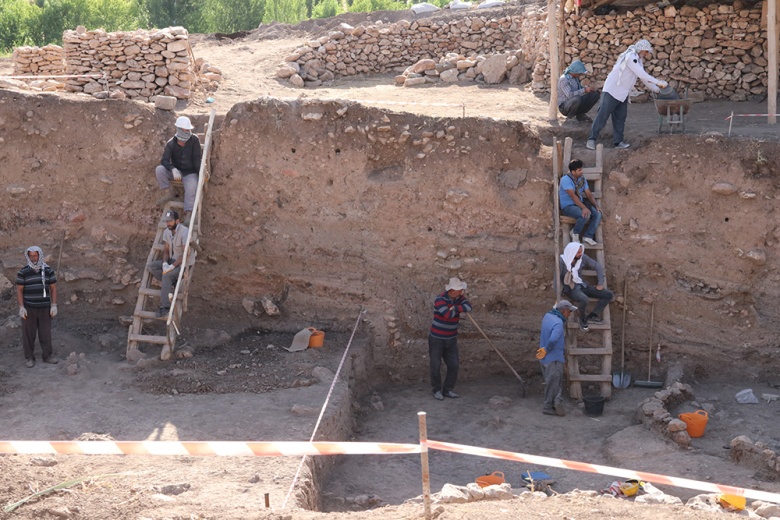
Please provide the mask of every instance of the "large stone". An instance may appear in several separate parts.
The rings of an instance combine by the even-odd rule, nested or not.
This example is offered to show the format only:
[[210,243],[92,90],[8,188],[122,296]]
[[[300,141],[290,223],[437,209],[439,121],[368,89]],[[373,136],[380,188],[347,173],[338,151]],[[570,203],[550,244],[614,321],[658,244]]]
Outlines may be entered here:
[[452,69],[446,70],[440,73],[439,78],[444,82],[450,83],[454,83],[458,82],[458,70],[454,68]]
[[499,485],[491,485],[483,488],[485,499],[504,500],[508,500],[514,498],[512,491],[511,485],[508,483],[503,483]]
[[724,182],[720,182],[712,186],[711,190],[715,193],[723,195],[729,195],[737,192],[738,188],[730,183]]
[[506,57],[502,54],[497,54],[487,58],[481,65],[481,71],[487,84],[498,84],[505,78],[507,69],[506,68]]
[[177,98],[172,96],[159,95],[155,97],[155,108],[163,110],[172,111],[176,109]]
[[437,495],[436,503],[466,503],[471,501],[471,494],[467,487],[457,486],[449,483],[445,483],[442,489]]
[[614,170],[609,173],[609,180],[618,184],[623,188],[627,188],[630,184],[630,180],[628,176],[623,172]]
[[165,86],[165,94],[173,96],[179,99],[188,99],[191,95],[191,90],[171,85]]
[[269,316],[277,316],[281,314],[280,310],[270,297],[264,295],[261,299],[261,303],[265,312]]
[[418,77],[414,78],[408,78],[404,83],[404,87],[410,87],[423,84],[427,83],[425,77]]
[[293,86],[298,88],[302,88],[306,85],[302,77],[298,74],[292,74],[294,75],[290,76],[289,81]]
[[174,53],[181,51],[187,50],[189,46],[188,40],[184,39],[179,39],[181,40],[176,40],[172,42],[167,45],[167,51]]
[[435,61],[431,59],[423,59],[414,64],[412,68],[412,72],[417,73],[422,73],[426,71],[435,69],[436,65]]

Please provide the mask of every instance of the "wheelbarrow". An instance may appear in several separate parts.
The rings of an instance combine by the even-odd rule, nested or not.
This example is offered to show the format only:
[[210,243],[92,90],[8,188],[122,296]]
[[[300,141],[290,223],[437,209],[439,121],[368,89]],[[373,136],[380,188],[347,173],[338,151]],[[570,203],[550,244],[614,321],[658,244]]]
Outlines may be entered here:
[[686,99],[655,99],[655,106],[659,116],[658,133],[661,134],[664,124],[668,125],[670,135],[677,126],[683,134],[685,131],[685,119],[693,103],[693,99],[684,98]]

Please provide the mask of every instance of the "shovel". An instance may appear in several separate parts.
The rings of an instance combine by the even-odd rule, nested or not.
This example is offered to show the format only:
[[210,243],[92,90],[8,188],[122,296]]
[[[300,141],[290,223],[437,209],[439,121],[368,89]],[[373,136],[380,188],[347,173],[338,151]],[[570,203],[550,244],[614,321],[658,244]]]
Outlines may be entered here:
[[653,336],[654,314],[654,301],[651,305],[649,350],[648,355],[648,377],[646,381],[636,381],[634,386],[645,388],[663,388],[664,383],[660,381],[655,381],[651,380],[651,371],[653,347]]
[[629,387],[631,383],[631,372],[624,372],[625,358],[625,331],[627,307],[627,279],[624,280],[623,303],[621,345],[621,369],[620,373],[614,371],[612,381],[614,387],[624,389]]

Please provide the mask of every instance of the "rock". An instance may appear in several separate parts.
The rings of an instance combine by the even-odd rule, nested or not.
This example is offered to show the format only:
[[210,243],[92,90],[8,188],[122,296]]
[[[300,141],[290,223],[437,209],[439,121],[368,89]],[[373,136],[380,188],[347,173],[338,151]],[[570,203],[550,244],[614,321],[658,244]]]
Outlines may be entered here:
[[404,87],[410,87],[423,84],[427,83],[425,77],[416,77],[414,78],[407,78],[405,82],[404,83]]
[[[144,353],[137,349],[130,349],[127,353],[126,357],[127,361],[132,363],[136,363],[146,357]],[[70,364],[69,367],[70,369]]]
[[629,227],[631,231],[637,231],[639,227],[638,224],[637,220],[635,218],[631,218],[629,222]]
[[682,500],[678,497],[669,495],[662,493],[654,493],[639,496],[635,499],[634,503],[646,504],[658,504],[679,505],[683,505]]
[[261,299],[261,304],[264,310],[268,316],[278,316],[281,314],[280,310],[277,306],[271,299],[271,298],[267,296],[263,296]]
[[40,467],[52,467],[57,465],[58,463],[56,459],[48,457],[32,457],[29,461],[30,465]]
[[489,57],[483,62],[481,64],[481,71],[487,84],[498,84],[505,78],[507,70],[506,67],[506,56],[503,54],[497,54]]
[[512,491],[511,485],[508,483],[503,483],[499,485],[491,485],[483,488],[485,499],[506,500],[514,498]]
[[308,417],[317,416],[319,413],[319,409],[312,407],[303,405],[295,404],[290,410],[290,414],[300,417]]
[[288,78],[295,74],[298,74],[300,71],[300,65],[296,62],[286,62],[277,70],[276,75],[279,78]]
[[484,498],[484,491],[477,483],[473,482],[466,485],[466,488],[470,494],[472,500],[477,501],[475,500],[480,500]]
[[423,59],[414,64],[412,68],[411,72],[416,73],[422,73],[426,71],[435,69],[436,65],[435,61],[431,59]]
[[191,96],[191,91],[188,89],[176,86],[171,85],[167,85],[164,90],[165,93],[171,96],[173,96],[179,99],[189,99]]
[[306,85],[302,77],[298,74],[292,74],[294,75],[290,76],[289,81],[293,86],[298,88],[302,88]]
[[500,173],[498,177],[498,182],[502,185],[510,189],[516,189],[527,179],[528,169],[512,169]]
[[260,476],[260,475],[256,473],[247,481],[250,483],[258,483],[263,482],[263,480]]
[[693,497],[688,500],[685,505],[693,509],[716,512],[720,512],[721,508],[718,502],[718,494],[702,494]]
[[767,260],[766,257],[766,253],[762,250],[751,250],[745,255],[753,264],[760,266],[765,264]]
[[178,495],[183,493],[189,490],[191,486],[189,483],[181,483],[177,484],[172,484],[161,486],[157,486],[153,489],[158,492],[165,495]]
[[8,296],[14,287],[14,284],[4,276],[0,275],[0,297],[4,298]]
[[98,336],[98,345],[103,349],[109,349],[119,344],[119,338],[112,334],[102,334]]
[[494,396],[489,399],[488,406],[494,409],[500,409],[509,408],[512,404],[512,399],[508,397],[504,396]]
[[628,176],[623,172],[614,170],[609,173],[609,177],[610,181],[616,182],[618,184],[623,188],[627,188],[630,184],[630,180]]
[[330,369],[323,367],[315,367],[312,371],[312,376],[317,379],[321,383],[327,384],[329,385],[332,381],[335,375]]
[[467,487],[457,486],[449,483],[445,483],[440,492],[436,494],[436,498],[435,503],[466,503],[471,501],[471,494]]
[[248,314],[253,315],[254,313],[255,302],[252,299],[248,298],[243,298],[242,301],[242,305],[245,310]]
[[177,99],[176,97],[170,96],[159,95],[155,97],[155,108],[168,111],[172,111],[175,110]]
[[118,90],[114,90],[109,94],[110,99],[117,99],[121,100],[126,99],[126,94],[122,91]]
[[442,81],[448,83],[454,83],[458,82],[458,69],[450,69],[445,71],[441,72],[439,76]]
[[729,195],[737,192],[738,188],[730,183],[722,182],[716,184],[712,186],[711,190],[715,193],[723,195]]
[[764,518],[780,517],[780,505],[776,504],[768,503],[759,503],[762,504],[756,507],[758,501],[751,504],[755,507],[754,512],[758,515]]
[[667,428],[669,432],[683,431],[687,429],[687,424],[681,420],[677,419],[674,419],[668,423]]

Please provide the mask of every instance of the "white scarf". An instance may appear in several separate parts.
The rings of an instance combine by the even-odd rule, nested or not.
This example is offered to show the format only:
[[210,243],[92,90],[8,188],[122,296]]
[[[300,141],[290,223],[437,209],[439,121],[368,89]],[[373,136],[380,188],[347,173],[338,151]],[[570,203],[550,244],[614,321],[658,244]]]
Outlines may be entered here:
[[620,81],[623,73],[625,69],[632,54],[641,62],[641,57],[638,56],[638,53],[635,45],[630,45],[618,58],[615,66],[620,72],[617,79],[617,85],[620,85]]
[[[25,252],[25,257],[27,261],[27,266],[31,268],[36,273],[40,272],[43,289],[43,297],[47,297],[45,278],[45,268],[49,266],[44,261],[44,255],[40,247],[36,246],[30,246]],[[29,254],[32,252],[38,252],[38,261],[34,263],[31,260]]]
[[570,242],[565,248],[563,254],[559,256],[563,261],[566,267],[567,271],[571,273],[573,282],[579,284],[583,283],[579,275],[579,271],[582,260],[581,256],[575,263],[574,267],[572,267],[572,263],[577,253],[582,246],[582,244],[578,242]]

